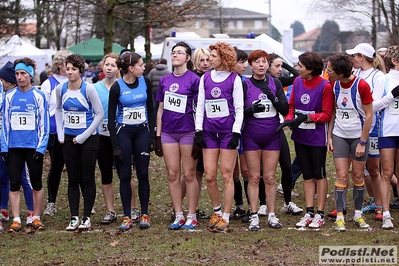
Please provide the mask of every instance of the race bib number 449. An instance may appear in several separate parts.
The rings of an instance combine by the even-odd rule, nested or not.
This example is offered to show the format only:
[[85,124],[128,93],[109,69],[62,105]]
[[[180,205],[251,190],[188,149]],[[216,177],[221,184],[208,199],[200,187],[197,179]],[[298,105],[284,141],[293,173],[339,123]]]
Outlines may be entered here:
[[175,112],[180,113],[185,113],[186,111],[187,100],[187,96],[167,91],[166,93],[165,91],[164,104],[164,109]]

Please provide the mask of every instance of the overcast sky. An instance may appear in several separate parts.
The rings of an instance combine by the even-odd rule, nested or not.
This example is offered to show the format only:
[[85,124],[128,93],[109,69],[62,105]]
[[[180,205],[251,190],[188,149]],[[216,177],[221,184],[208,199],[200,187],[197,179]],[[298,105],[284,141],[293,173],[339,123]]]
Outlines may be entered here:
[[[226,7],[235,7],[252,11],[262,13],[269,14],[269,1],[271,1],[271,13],[272,17],[271,20],[273,25],[278,29],[281,34],[283,34],[284,30],[289,29],[292,23],[297,20],[301,22],[304,26],[306,31],[310,31],[318,27],[321,27],[327,19],[334,20],[333,17],[326,16],[326,13],[320,14],[311,9],[311,4],[315,4],[315,0],[222,0],[223,5]],[[340,26],[340,31],[348,30],[345,24],[338,20],[335,20]]]

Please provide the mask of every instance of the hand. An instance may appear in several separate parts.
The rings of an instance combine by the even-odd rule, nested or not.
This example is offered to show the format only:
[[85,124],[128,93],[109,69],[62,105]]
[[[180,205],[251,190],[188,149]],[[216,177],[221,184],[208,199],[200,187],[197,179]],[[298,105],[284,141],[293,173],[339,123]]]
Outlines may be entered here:
[[195,133],[195,143],[199,146],[203,148],[206,148],[206,143],[203,136],[203,132],[201,131],[199,131]]
[[265,110],[265,106],[259,102],[261,101],[259,100],[255,102],[250,106],[246,107],[244,111],[246,115],[247,114],[250,114],[262,112]]
[[296,119],[292,121],[292,122],[289,126],[291,130],[298,128],[300,125],[301,124],[307,120],[308,118],[308,116],[306,114],[295,112],[295,114],[297,117]]
[[290,120],[286,120],[281,124],[280,124],[275,131],[275,132],[279,132],[285,127],[290,125],[292,121]]
[[194,138],[194,142],[193,144],[191,156],[193,157],[193,159],[197,160],[202,153],[202,147],[197,144],[196,143],[196,137]]
[[155,136],[150,136],[149,141],[149,152],[153,152],[156,148],[156,143]]
[[242,136],[238,133],[235,133],[234,131],[233,136],[229,142],[227,146],[228,148],[233,149],[237,149],[238,145],[239,145],[239,141],[241,137]]
[[38,160],[42,155],[42,154],[36,151],[35,152],[33,155],[33,159],[35,160]]
[[8,161],[8,152],[1,152],[1,156],[3,160],[3,161],[7,163]]
[[113,156],[116,161],[123,161],[123,155],[121,150],[119,149],[115,149],[117,150],[113,150]]
[[391,92],[394,98],[398,97],[399,95],[399,85],[397,86],[393,89],[392,90]]
[[160,136],[156,136],[155,139],[155,154],[160,157],[164,156],[163,155],[162,145],[161,142],[161,138]]
[[261,88],[262,91],[272,103],[276,103],[274,102],[278,101],[278,99],[273,93],[266,83],[262,83]]

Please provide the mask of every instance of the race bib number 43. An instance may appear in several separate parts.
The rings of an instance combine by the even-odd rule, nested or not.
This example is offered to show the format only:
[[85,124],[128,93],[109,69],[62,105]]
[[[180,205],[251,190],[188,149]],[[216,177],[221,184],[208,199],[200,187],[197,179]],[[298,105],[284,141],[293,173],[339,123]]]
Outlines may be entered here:
[[228,106],[227,101],[226,99],[217,99],[213,100],[206,100],[205,104],[206,110],[206,114],[208,118],[219,118],[228,116],[229,114]]

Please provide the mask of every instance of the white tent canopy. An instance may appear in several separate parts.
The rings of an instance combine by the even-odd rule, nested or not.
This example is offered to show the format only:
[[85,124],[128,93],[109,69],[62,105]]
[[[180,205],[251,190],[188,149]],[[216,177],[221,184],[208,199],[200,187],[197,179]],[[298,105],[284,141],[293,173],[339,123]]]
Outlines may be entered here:
[[[254,38],[256,39],[265,40],[271,48],[270,47],[270,51],[274,51],[280,56],[285,57],[284,54],[284,49],[283,44],[275,40],[269,36],[263,33],[264,34],[262,34]],[[292,58],[294,62],[298,60],[299,55],[303,54],[302,53],[298,51],[293,49],[292,52]],[[291,58],[288,59],[291,61]]]
[[0,47],[0,68],[4,65],[9,61],[13,62],[17,59],[23,58],[24,57],[28,57],[36,62],[36,72],[41,73],[45,68],[45,63],[49,63],[47,53],[24,41],[17,35],[14,35],[10,40]]
[[[144,46],[145,42],[145,38],[144,37],[140,35],[141,36],[136,37],[134,41],[135,52],[139,54],[143,57],[145,57],[145,50]],[[160,59],[162,54],[163,46],[163,42],[159,44],[157,44],[151,43],[150,49],[152,56],[152,58],[153,60]]]

